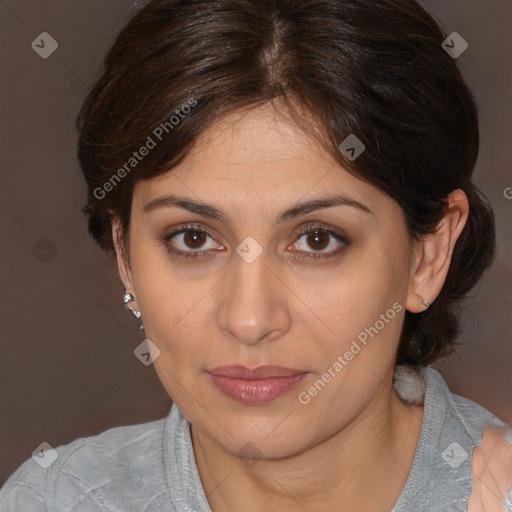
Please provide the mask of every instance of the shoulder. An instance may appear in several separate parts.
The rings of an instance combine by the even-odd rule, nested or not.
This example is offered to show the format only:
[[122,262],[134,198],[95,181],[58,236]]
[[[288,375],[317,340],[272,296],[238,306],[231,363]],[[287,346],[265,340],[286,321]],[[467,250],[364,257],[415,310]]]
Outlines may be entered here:
[[40,452],[42,465],[35,456],[24,461],[9,478],[0,491],[0,511],[11,512],[22,510],[40,511],[47,510],[47,505],[52,506],[51,510],[74,510],[77,505],[83,502],[93,509],[105,510],[112,499],[119,500],[119,496],[128,501],[148,500],[166,489],[158,489],[157,484],[162,483],[163,459],[163,435],[165,418],[147,423],[112,428],[98,435],[76,439],[70,443]]
[[490,427],[501,429],[506,428],[506,424],[484,407],[473,401],[452,392],[440,373],[431,367],[422,366],[399,374],[398,390],[414,403],[423,400],[424,410],[421,431],[410,473],[405,486],[393,512],[423,511],[468,510],[468,499],[472,491],[472,482],[474,470],[473,455],[476,449],[481,445],[483,433]]

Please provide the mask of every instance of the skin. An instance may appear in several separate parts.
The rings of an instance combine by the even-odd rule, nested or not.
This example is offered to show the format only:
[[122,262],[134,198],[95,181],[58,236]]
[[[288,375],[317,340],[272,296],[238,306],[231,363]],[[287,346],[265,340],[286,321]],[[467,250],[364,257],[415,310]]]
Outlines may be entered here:
[[473,450],[472,466],[473,470],[473,491],[468,502],[468,512],[504,512],[503,506],[507,491],[512,482],[512,446],[502,438],[499,431],[493,428],[488,428],[483,435],[481,445]]
[[[135,184],[129,232],[129,246],[123,254],[118,220],[113,221],[113,233],[118,249],[118,265],[123,285],[138,299],[129,306],[141,311],[146,335],[161,351],[154,364],[161,383],[190,423],[195,456],[203,487],[213,511],[323,511],[388,511],[393,507],[407,479],[420,431],[424,407],[405,405],[392,389],[393,368],[405,309],[415,313],[425,310],[423,299],[433,302],[444,284],[454,245],[469,215],[467,198],[460,189],[451,193],[448,209],[435,234],[414,245],[408,240],[401,206],[380,191],[350,174],[292,123],[268,105],[223,118],[199,138],[194,149],[178,167],[155,179]],[[225,396],[214,386],[205,371],[226,364],[240,364],[250,368],[272,364],[311,372],[295,389],[266,404],[245,405]],[[374,324],[396,302],[404,307],[306,406],[298,401],[299,393],[307,390],[348,350],[358,334]],[[371,214],[346,205],[321,209],[273,226],[278,213],[296,203],[335,193],[346,194],[371,209]],[[144,205],[169,193],[214,205],[230,217],[229,224],[173,206],[143,212]],[[213,256],[195,259],[171,256],[161,239],[185,223],[194,223],[213,234],[185,244],[183,235],[177,235],[167,244],[189,252],[213,251]],[[350,243],[336,257],[309,259],[308,254],[333,253],[344,245],[325,233],[320,251],[311,237],[296,235],[300,226],[320,224],[346,235]],[[261,246],[262,254],[249,264],[235,250],[248,235]]]

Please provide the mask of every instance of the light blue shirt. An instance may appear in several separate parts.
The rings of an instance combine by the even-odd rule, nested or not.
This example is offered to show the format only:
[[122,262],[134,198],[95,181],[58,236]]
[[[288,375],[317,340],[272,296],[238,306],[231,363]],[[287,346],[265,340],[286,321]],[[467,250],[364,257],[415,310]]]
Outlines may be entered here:
[[[142,424],[113,428],[98,435],[79,439],[55,449],[57,457],[45,470],[32,457],[22,463],[0,490],[0,512],[211,512],[199,476],[193,452],[189,423],[174,404],[166,418]],[[484,429],[488,426],[506,427],[504,423],[478,404],[450,392],[442,376],[431,367],[421,367],[425,384],[424,415],[417,447],[408,478],[392,512],[438,512],[467,511],[467,502],[472,490],[472,449],[480,443]]]

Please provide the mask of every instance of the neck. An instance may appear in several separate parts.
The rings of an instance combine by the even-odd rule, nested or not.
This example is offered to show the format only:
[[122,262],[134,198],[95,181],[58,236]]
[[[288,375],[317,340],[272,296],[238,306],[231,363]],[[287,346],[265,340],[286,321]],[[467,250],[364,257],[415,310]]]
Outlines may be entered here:
[[358,512],[370,510],[388,512],[393,508],[406,481],[414,456],[423,417],[423,406],[409,406],[403,403],[390,386],[381,386],[385,394],[376,396],[370,404],[340,432],[313,447],[283,459],[257,460],[250,463],[224,451],[214,440],[192,428],[192,437],[197,466],[205,492],[213,512],[240,510],[248,512],[258,512],[270,510],[338,512],[343,509]]

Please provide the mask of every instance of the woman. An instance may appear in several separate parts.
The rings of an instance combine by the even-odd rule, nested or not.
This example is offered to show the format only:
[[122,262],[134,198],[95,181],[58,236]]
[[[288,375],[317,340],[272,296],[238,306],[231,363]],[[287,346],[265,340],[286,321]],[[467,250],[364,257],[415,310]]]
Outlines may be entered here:
[[458,332],[457,306],[493,261],[495,240],[493,213],[471,179],[478,151],[478,121],[475,103],[452,57],[441,46],[446,37],[428,13],[412,0],[215,0],[153,0],[133,16],[106,57],[104,72],[90,92],[79,115],[79,158],[88,187],[87,215],[91,234],[104,249],[115,252],[126,304],[143,323],[147,339],[145,353],[174,403],[168,418],[144,424],[117,428],[56,448],[57,460],[44,470],[28,459],[0,490],[0,510],[241,511],[392,511],[503,510],[512,474],[508,426],[478,404],[451,393],[440,374],[428,365],[453,350]]

